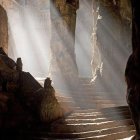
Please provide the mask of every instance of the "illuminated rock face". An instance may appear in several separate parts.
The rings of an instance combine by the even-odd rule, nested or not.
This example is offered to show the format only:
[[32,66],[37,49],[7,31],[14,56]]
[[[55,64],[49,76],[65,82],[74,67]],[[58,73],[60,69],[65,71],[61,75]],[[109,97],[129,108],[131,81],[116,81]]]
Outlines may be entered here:
[[65,79],[63,80],[69,82],[69,83],[75,80],[75,79],[78,75],[78,71],[76,61],[75,50],[74,46],[75,42],[75,36],[76,16],[76,11],[78,8],[78,1],[76,0],[71,1],[59,0],[53,0],[51,4],[50,10],[52,31],[51,42],[51,47],[52,57],[51,61],[50,72],[54,82],[55,84],[56,79],[60,80],[61,79]]
[[[93,14],[97,21],[94,23],[93,27],[93,50],[95,50],[93,56],[92,65],[93,71],[93,75],[97,75],[96,81],[95,81],[97,86],[99,86],[98,89],[101,89],[100,83],[106,83],[104,89],[102,90],[107,90],[124,92],[125,83],[123,79],[124,71],[126,62],[129,55],[131,51],[131,7],[130,3],[126,0],[125,1],[121,0],[119,1],[113,0],[107,1],[109,0],[105,0],[97,1],[99,0],[94,0],[93,5],[93,10],[94,10]],[[114,81],[112,82],[107,82],[109,81]],[[96,58],[98,58],[98,62],[97,60]],[[98,71],[95,70],[97,69]]]
[[8,20],[6,12],[2,6],[0,6],[0,47],[2,47],[5,51],[7,54],[8,44]]

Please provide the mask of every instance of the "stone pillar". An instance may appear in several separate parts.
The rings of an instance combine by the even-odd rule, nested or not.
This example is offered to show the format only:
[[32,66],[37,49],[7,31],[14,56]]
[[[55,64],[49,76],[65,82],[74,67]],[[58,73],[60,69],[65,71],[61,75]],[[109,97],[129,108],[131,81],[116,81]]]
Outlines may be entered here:
[[8,21],[7,14],[4,8],[0,5],[0,47],[2,47],[7,54],[8,48]]
[[78,0],[52,0],[50,6],[51,4],[50,10],[52,31],[51,38],[51,60],[50,71],[53,81],[56,85],[60,86],[59,83],[64,84],[70,87],[77,82],[74,80],[78,79],[78,70],[76,62],[75,49],[75,36],[76,16],[76,10],[78,9],[79,5]]

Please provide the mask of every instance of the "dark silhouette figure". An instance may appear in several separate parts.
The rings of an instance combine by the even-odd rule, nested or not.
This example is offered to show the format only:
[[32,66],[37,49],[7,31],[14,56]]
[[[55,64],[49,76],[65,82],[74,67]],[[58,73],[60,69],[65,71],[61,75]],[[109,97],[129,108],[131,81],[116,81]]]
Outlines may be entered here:
[[51,86],[52,79],[51,81],[49,77],[47,77],[44,82],[44,89],[47,89],[53,86]]
[[22,66],[23,66],[21,58],[17,58],[16,65],[16,70],[18,71],[22,71]]

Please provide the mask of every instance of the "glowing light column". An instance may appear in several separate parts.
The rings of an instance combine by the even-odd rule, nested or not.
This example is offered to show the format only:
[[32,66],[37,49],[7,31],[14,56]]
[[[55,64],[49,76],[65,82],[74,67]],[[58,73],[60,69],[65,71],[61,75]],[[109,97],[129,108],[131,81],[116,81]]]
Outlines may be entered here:
[[52,79],[56,85],[60,86],[65,84],[67,87],[71,87],[76,83],[76,79],[78,79],[78,72],[75,55],[75,36],[76,16],[76,10],[78,9],[79,5],[79,1],[77,0],[70,0],[72,1],[66,0],[52,0],[50,6],[51,4],[50,10],[52,31],[51,40],[51,49],[52,53],[50,70]]

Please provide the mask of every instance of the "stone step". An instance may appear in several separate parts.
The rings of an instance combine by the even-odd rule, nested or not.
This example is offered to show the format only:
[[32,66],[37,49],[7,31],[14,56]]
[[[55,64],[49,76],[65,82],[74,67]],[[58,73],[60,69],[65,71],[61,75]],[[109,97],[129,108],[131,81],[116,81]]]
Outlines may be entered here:
[[[96,105],[96,107],[97,109],[110,107],[115,107],[119,105],[119,104],[100,104]],[[120,104],[121,105],[125,105],[127,104],[122,104],[124,103]],[[91,108],[92,108],[92,107],[91,106]]]
[[81,132],[73,133],[50,133],[52,132],[48,133],[48,135],[49,137],[54,138],[68,139],[77,138],[84,138],[95,137],[103,135],[110,135],[114,133],[118,133],[122,132],[126,131],[125,132],[134,130],[134,126],[132,125],[128,125],[130,126],[122,126],[109,128],[100,130],[90,131]]
[[59,123],[55,124],[53,124],[51,129],[53,133],[53,131],[54,131],[58,133],[63,133],[72,132],[70,133],[77,132],[82,132],[94,130],[98,130],[114,127],[125,126],[129,125],[133,125],[133,123],[131,119],[127,119],[123,120],[115,120],[99,123],[81,123],[65,124],[67,123],[63,124]]
[[80,115],[78,116],[79,115],[75,116],[68,116],[67,119],[89,119],[102,120],[108,119],[111,120],[119,118],[120,120],[126,118],[131,118],[129,114],[129,113],[125,115],[121,115],[117,114],[116,116],[110,115],[97,115],[99,116],[93,115],[83,115],[85,116]]
[[133,130],[129,130],[131,131],[126,131],[118,132],[110,134],[105,135],[95,136],[80,138],[77,136],[76,138],[74,137],[75,138],[71,137],[73,138],[69,137],[67,138],[63,137],[59,137],[61,138],[57,137],[55,138],[51,137],[51,134],[50,137],[46,137],[42,138],[44,137],[30,136],[30,139],[35,140],[63,140],[61,139],[68,140],[121,140],[119,139],[124,140],[129,140],[131,139],[126,139],[124,138],[129,137],[131,138],[135,133],[135,131]]
[[116,114],[111,113],[113,114],[92,114],[78,115],[72,115],[66,116],[66,119],[99,119],[99,120],[108,118],[109,119],[113,119],[117,118],[121,119],[122,117],[122,119],[128,117],[126,118],[130,117],[130,113],[128,112],[121,114],[116,113]]
[[92,116],[98,117],[105,116],[109,117],[110,116],[123,116],[128,115],[131,113],[127,110],[122,111],[118,112],[120,111],[111,111],[110,113],[108,112],[98,112],[84,113],[75,113],[77,112],[70,114],[72,115],[67,116],[69,117],[73,117],[82,116],[82,117],[86,116],[90,116],[94,117]]
[[[73,90],[68,91],[70,90],[55,89],[56,93],[63,95],[69,95],[82,94],[86,93],[87,94],[92,94],[89,92],[90,93],[86,92],[86,90],[83,90],[86,88],[81,88],[79,89],[71,91]],[[110,94],[114,95],[118,95],[118,92],[106,91],[96,91],[92,90],[95,92],[92,92],[96,95],[108,95],[106,94],[112,95]],[[88,91],[90,90],[87,90]]]
[[79,95],[75,95],[70,97],[68,96],[63,96],[56,94],[56,98],[63,101],[63,100],[68,101],[66,100],[71,101],[78,99],[82,99],[81,100],[83,99],[88,100],[86,99],[95,100],[104,100],[102,99],[107,100],[111,99],[114,100],[120,100],[123,98],[117,98],[119,97],[114,98],[110,98],[98,96],[93,95],[95,94],[89,96],[87,95],[88,96],[84,95],[85,96]]
[[[115,107],[119,105],[117,104],[87,104],[85,105],[82,103],[71,104],[71,106],[69,103],[69,105],[65,103],[64,105],[64,103],[60,103],[61,107],[64,108],[73,108],[74,110],[78,108],[85,109],[93,109],[97,108],[98,109],[110,107]],[[124,105],[126,104],[122,104],[120,105]]]
[[105,108],[111,106],[109,107],[114,107],[120,105],[126,105],[126,104],[122,102],[114,103],[107,101],[103,101],[105,100],[98,102],[91,102],[89,101],[86,105],[85,102],[80,101],[74,102],[68,101],[70,102],[65,101],[67,102],[63,101],[64,102],[60,101],[57,102],[59,102],[61,106],[66,106],[64,105],[72,107],[78,106],[84,108],[88,108],[86,107],[93,108],[91,107],[98,108]]
[[78,102],[93,103],[101,103],[102,101],[103,104],[112,103],[116,103],[120,104],[118,103],[122,104],[120,103],[126,104],[126,100],[124,100],[123,98],[119,99],[121,98],[109,98],[105,97],[104,99],[104,97],[102,98],[94,97],[94,95],[90,96],[80,96],[82,95],[78,96],[75,95],[71,97],[58,96],[58,94],[56,97],[59,102]]
[[117,115],[122,116],[123,116],[127,114],[131,114],[130,113],[128,108],[124,108],[120,109],[120,110],[116,108],[117,109],[114,108],[110,109],[104,108],[106,109],[98,109],[100,110],[95,109],[81,110],[76,110],[68,117],[73,116],[77,116],[75,117],[80,116],[94,116],[98,117],[100,114],[100,116],[103,115],[107,116],[111,115],[112,116],[117,116],[115,115],[119,116]]
[[117,94],[102,93],[97,93],[93,92],[89,93],[90,92],[85,93],[87,92],[81,93],[83,92],[77,93],[68,93],[66,94],[58,92],[54,95],[56,95],[56,97],[64,98],[69,99],[67,98],[76,99],[80,98],[83,99],[96,99],[94,100],[98,99],[97,100],[103,99],[107,99],[108,101],[108,99],[117,100],[125,100],[125,95],[118,96]]
[[133,136],[129,137],[128,137],[121,139],[116,139],[119,140],[131,140]]
[[99,109],[85,109],[75,110],[74,113],[86,113],[99,112],[110,112],[108,113],[112,112],[116,112],[129,111],[129,110],[128,106],[116,106],[118,107],[114,107],[101,109],[97,110]]
[[[70,138],[66,139],[64,138],[66,140],[114,140],[114,137],[117,138],[116,140],[119,140],[117,139],[119,138],[123,138],[121,140],[131,140],[131,138],[134,134],[134,133],[135,132],[131,131],[128,133],[124,131],[124,132],[112,134],[112,135],[100,137],[92,137],[78,138],[71,138],[73,139]],[[46,138],[35,137],[31,136],[30,139],[35,140],[62,140],[63,138],[48,138],[44,137]],[[128,136],[130,135],[131,137],[126,139],[125,138],[125,136],[129,135]]]
[[[98,118],[100,117],[96,118],[92,118],[91,116],[88,118],[84,117],[86,118],[66,118],[65,121],[67,124],[76,123],[76,124],[79,123],[99,123],[107,121],[106,122],[108,121],[117,120],[124,120],[124,117],[124,116],[117,116],[109,117],[105,118],[107,117]],[[125,119],[130,119],[130,116],[128,115],[126,116],[125,117]]]
[[85,98],[81,97],[77,98],[66,98],[62,97],[64,98],[59,97],[55,97],[57,98],[59,102],[79,102],[77,101],[81,102],[85,102],[86,104],[86,102],[91,103],[101,103],[102,101],[103,104],[110,103],[126,103],[126,101],[122,99],[123,100],[115,99],[103,99],[105,98],[99,99],[95,99],[94,97],[90,98]]
[[77,140],[113,140],[125,138],[131,136],[133,136],[135,134],[135,130],[131,130],[133,131],[126,131],[122,132],[114,133],[107,135],[103,135],[91,137],[81,138],[77,138]]

